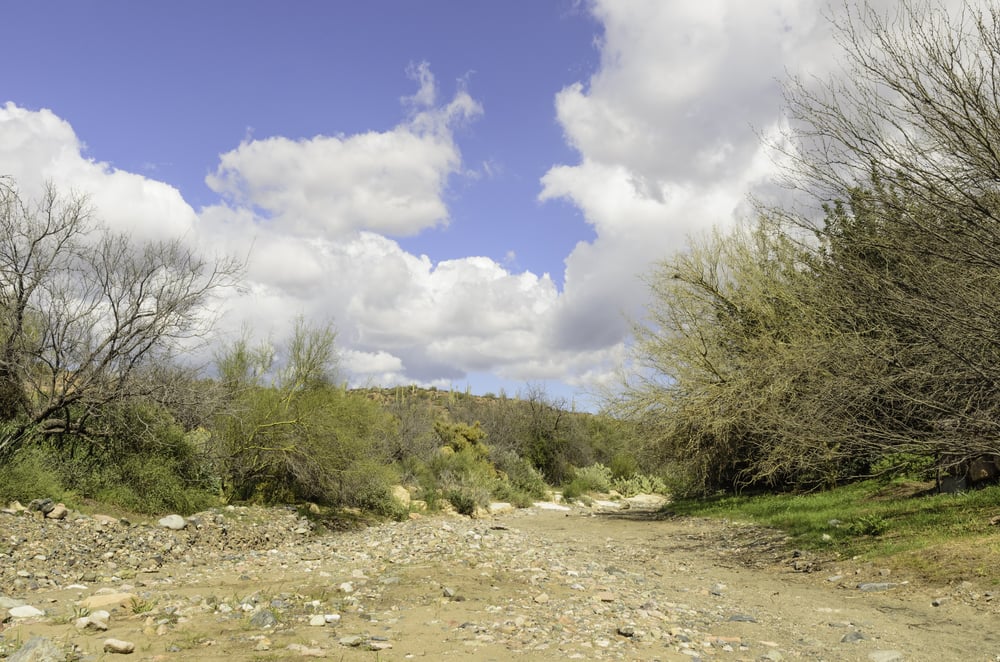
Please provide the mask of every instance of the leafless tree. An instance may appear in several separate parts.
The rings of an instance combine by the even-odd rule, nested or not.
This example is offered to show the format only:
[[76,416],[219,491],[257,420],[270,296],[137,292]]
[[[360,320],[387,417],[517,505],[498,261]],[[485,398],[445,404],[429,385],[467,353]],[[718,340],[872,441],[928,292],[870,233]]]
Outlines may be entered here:
[[36,201],[25,200],[12,180],[0,179],[0,448],[0,455],[9,455],[34,436],[84,435],[96,438],[103,434],[99,413],[104,406],[134,398],[166,399],[174,380],[164,378],[176,351],[204,338],[212,322],[210,304],[221,291],[236,284],[243,265],[233,258],[206,259],[180,239],[150,242],[134,242],[128,235],[112,232],[95,222],[85,196],[63,195],[50,184]]

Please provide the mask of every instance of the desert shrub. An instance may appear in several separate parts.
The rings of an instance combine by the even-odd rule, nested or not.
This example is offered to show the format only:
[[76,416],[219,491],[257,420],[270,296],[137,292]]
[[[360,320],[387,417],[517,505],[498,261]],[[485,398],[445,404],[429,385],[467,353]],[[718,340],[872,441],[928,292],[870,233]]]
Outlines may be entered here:
[[549,488],[540,472],[527,460],[510,451],[491,453],[491,459],[498,470],[505,476],[513,491],[523,493],[526,497],[541,498],[545,497],[548,493]]
[[616,479],[627,478],[639,472],[639,463],[635,456],[629,452],[623,451],[615,454],[612,458],[608,466],[610,470],[612,477]]
[[856,518],[848,527],[850,532],[855,535],[862,536],[870,536],[874,537],[879,536],[889,530],[889,522],[882,517],[877,515],[866,515]]
[[937,464],[933,456],[922,455],[911,453],[891,453],[881,458],[871,465],[871,474],[889,481],[894,478],[905,478],[915,480],[926,480],[934,477]]
[[356,462],[341,475],[341,487],[344,493],[343,504],[360,508],[379,515],[399,520],[404,518],[407,511],[392,495],[392,487],[398,480],[398,476],[392,466],[368,460]]
[[664,494],[669,492],[665,483],[660,477],[640,474],[637,473],[627,478],[617,478],[612,481],[612,488],[624,496],[628,497],[638,494]]
[[184,515],[206,509],[218,503],[217,497],[205,488],[189,486],[184,480],[178,463],[162,456],[150,455],[135,455],[123,459],[117,470],[105,469],[95,474],[97,489],[91,494],[96,500],[128,510],[141,513],[177,512]]
[[30,500],[37,498],[50,498],[61,501],[68,501],[70,496],[63,486],[54,458],[39,447],[25,447],[16,453],[11,461],[0,465],[0,505],[17,499],[26,505]]
[[576,483],[581,490],[585,492],[606,492],[611,489],[613,476],[610,468],[602,464],[598,463],[590,466],[578,469],[575,471],[572,482]]

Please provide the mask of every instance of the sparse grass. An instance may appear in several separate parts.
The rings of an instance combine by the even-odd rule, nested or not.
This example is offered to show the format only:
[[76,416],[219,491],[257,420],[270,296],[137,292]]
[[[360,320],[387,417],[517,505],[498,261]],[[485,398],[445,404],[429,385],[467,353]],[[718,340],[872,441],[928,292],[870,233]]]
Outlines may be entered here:
[[992,560],[1000,550],[1000,529],[990,523],[1000,512],[1000,486],[956,494],[929,494],[929,484],[866,481],[823,492],[797,495],[772,495],[675,501],[668,507],[673,513],[750,521],[787,532],[794,546],[834,553],[841,558],[859,556],[866,559],[883,559],[935,583],[976,577],[1000,585],[1000,567]]
[[155,610],[157,603],[155,600],[147,600],[137,597],[133,597],[130,601],[129,607],[131,612],[134,614],[141,614],[151,612]]

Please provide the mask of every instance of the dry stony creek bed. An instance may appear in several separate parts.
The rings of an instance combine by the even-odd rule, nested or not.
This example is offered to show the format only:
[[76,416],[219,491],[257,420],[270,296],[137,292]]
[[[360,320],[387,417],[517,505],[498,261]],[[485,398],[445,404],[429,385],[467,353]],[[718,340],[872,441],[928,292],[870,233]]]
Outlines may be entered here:
[[[987,588],[968,584],[946,588],[918,585],[873,566],[796,555],[777,533],[735,523],[689,518],[658,518],[650,514],[600,515],[587,508],[558,509],[553,504],[480,519],[440,515],[343,532],[315,533],[310,523],[288,509],[229,508],[193,516],[182,531],[73,514],[58,522],[30,514],[0,514],[0,619],[0,656],[12,660],[292,660],[315,657],[337,660],[814,660],[1000,660],[999,606]],[[109,637],[134,645],[128,655],[103,651]],[[40,614],[22,616],[19,607],[34,607]]]

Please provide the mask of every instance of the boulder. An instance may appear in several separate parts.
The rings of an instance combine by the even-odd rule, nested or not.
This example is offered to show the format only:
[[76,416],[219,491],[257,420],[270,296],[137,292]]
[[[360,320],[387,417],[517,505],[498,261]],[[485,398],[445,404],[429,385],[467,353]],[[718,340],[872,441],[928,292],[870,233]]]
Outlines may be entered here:
[[48,638],[40,636],[35,636],[30,639],[14,653],[8,658],[8,662],[64,662],[67,658],[66,653],[58,646]]
[[162,518],[158,522],[159,526],[173,530],[182,530],[187,526],[187,522],[181,515],[173,514]]

